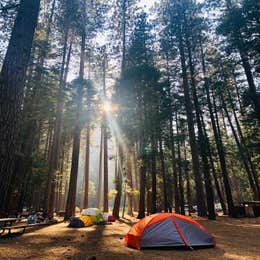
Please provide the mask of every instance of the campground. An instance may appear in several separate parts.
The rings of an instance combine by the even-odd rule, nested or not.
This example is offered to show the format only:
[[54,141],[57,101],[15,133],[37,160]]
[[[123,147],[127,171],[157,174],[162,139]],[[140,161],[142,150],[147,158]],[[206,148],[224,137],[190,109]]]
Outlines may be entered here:
[[253,218],[233,219],[226,217],[218,217],[217,221],[211,221],[195,218],[199,222],[210,232],[215,236],[217,244],[216,248],[192,250],[172,249],[164,250],[160,249],[146,250],[138,250],[127,247],[124,242],[124,236],[137,219],[127,217],[109,225],[102,225],[76,229],[68,228],[68,223],[61,223],[54,225],[33,230],[27,230],[25,234],[19,236],[5,237],[0,237],[0,259],[63,259],[123,259],[215,259],[235,259],[239,260],[246,259],[260,259],[260,218]]

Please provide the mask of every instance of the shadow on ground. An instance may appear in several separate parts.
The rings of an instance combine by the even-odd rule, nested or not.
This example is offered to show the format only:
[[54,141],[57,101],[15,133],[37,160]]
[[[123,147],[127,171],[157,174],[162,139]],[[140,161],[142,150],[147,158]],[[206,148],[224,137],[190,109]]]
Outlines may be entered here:
[[249,220],[247,219],[239,220],[241,219],[220,218],[216,221],[212,221],[204,220],[200,221],[216,238],[217,244],[217,248],[197,249],[192,251],[180,248],[154,249],[137,250],[126,246],[124,242],[124,236],[133,224],[132,218],[127,218],[110,225],[93,226],[88,228],[74,229],[68,227],[68,223],[63,223],[31,231],[21,236],[0,239],[0,259],[73,259],[103,259],[107,260],[112,259],[190,259],[242,259],[256,259],[260,254],[260,250],[259,246],[260,242],[260,219]]

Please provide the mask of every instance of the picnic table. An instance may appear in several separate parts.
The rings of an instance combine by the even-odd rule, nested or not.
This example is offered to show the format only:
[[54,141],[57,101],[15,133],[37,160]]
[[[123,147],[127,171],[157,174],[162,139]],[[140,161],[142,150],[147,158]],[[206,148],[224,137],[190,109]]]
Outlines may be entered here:
[[26,228],[31,228],[36,227],[45,226],[58,223],[56,220],[54,221],[43,222],[39,223],[29,224],[26,222],[21,222],[22,218],[3,218],[1,219],[0,220],[0,235],[4,234],[5,231],[8,231],[8,234],[11,234],[11,231],[19,229],[23,231],[19,232],[22,234],[24,233]]
[[21,220],[21,218],[1,218],[0,221],[0,227],[12,226],[13,224]]
[[0,221],[0,235],[4,233],[6,231],[4,230],[9,230],[9,232],[11,232],[10,230],[14,227],[14,223],[15,224],[20,221],[21,221],[21,218],[1,218]]

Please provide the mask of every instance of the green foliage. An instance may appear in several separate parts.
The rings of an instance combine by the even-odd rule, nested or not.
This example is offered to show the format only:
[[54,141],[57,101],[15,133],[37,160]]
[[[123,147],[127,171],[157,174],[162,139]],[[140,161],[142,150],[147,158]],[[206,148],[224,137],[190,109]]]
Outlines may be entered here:
[[112,188],[109,192],[108,197],[109,200],[111,200],[115,197],[118,192],[117,190],[113,189]]

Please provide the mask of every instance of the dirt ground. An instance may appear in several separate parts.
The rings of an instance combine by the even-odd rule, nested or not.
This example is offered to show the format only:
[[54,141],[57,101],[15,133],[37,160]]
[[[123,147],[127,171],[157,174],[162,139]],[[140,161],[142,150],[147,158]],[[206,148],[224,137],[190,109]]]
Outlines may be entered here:
[[238,260],[247,259],[260,259],[260,218],[254,219],[231,219],[227,217],[220,217],[215,221],[210,221],[199,218],[199,222],[203,225],[216,237],[217,247],[209,249],[200,249],[192,251],[188,250],[173,249],[169,250],[138,250],[127,247],[124,243],[124,237],[133,223],[134,219],[128,218],[122,220],[111,225],[99,226],[77,229],[68,228],[68,223],[62,223],[46,227],[36,230],[29,230],[23,235],[12,237],[4,237],[0,238],[0,259],[69,259],[103,259],[107,260],[112,259],[159,259],[233,259]]

